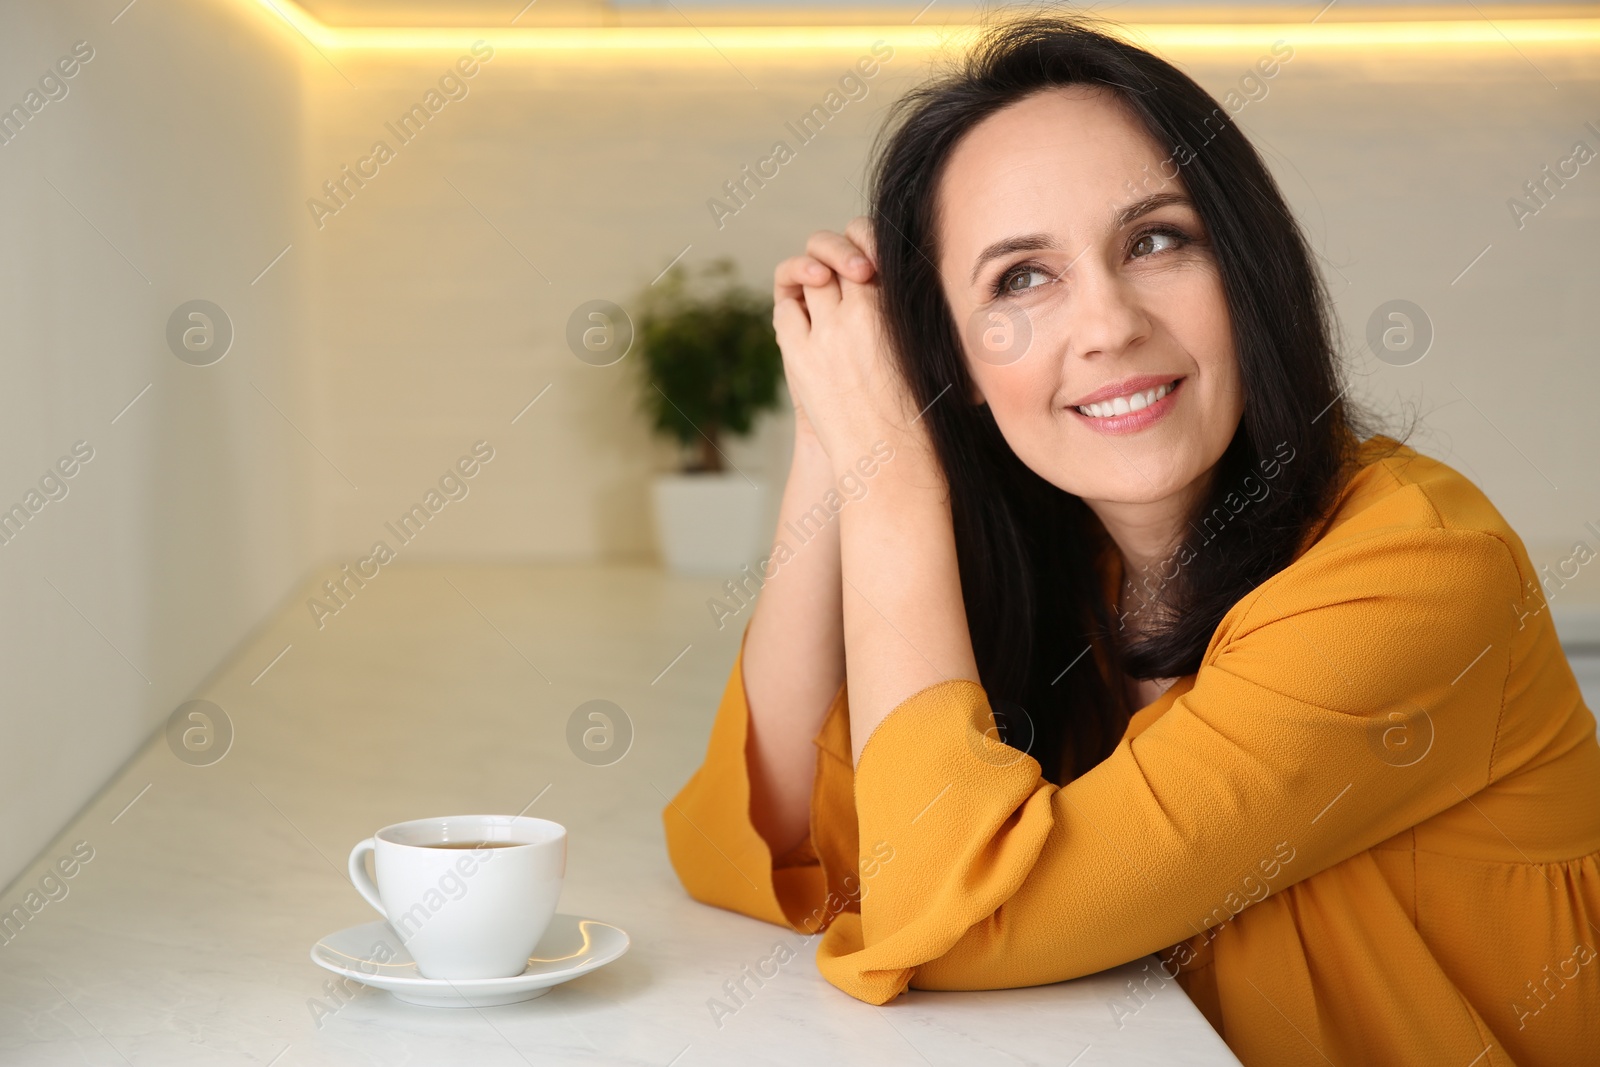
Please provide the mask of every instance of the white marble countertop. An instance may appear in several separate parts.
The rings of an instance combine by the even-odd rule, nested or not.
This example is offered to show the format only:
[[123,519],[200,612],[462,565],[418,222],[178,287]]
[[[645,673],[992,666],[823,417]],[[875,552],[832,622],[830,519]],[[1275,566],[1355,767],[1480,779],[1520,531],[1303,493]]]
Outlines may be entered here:
[[[223,708],[234,734],[225,756],[205,767],[182,762],[163,735],[153,739],[0,898],[3,909],[25,904],[58,859],[78,854],[72,877],[49,880],[29,919],[0,943],[0,1063],[25,1065],[434,1064],[819,1064],[1232,1064],[1237,1062],[1174,982],[1132,999],[1143,962],[1056,986],[977,993],[911,993],[882,1008],[854,1001],[818,976],[810,944],[719,1026],[708,1005],[729,978],[799,935],[689,900],[665,857],[660,810],[701,759],[710,720],[737,646],[742,616],[719,633],[705,604],[721,582],[671,577],[647,568],[386,567],[318,631],[301,592],[195,694]],[[569,827],[568,875],[559,910],[619,924],[633,939],[623,958],[524,1004],[480,1009],[416,1008],[370,988],[337,1000],[330,975],[309,962],[308,948],[323,935],[376,917],[347,882],[344,859],[353,844],[384,824],[430,815],[523,811]],[[567,748],[566,721],[581,702],[606,698],[626,710],[635,734],[627,755],[607,766],[587,765]]]

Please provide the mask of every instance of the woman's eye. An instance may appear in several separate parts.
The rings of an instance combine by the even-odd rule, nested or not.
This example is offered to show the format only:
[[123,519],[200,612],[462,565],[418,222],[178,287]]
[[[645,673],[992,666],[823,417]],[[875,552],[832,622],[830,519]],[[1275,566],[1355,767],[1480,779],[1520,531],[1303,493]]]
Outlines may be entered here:
[[1050,276],[1045,272],[1032,268],[1022,268],[1011,271],[1001,279],[1001,291],[1007,293],[1015,293],[1024,291],[1050,280]]
[[1155,252],[1166,250],[1177,247],[1183,242],[1182,236],[1174,232],[1154,231],[1142,235],[1135,243],[1132,248],[1132,254],[1136,257],[1146,256]]

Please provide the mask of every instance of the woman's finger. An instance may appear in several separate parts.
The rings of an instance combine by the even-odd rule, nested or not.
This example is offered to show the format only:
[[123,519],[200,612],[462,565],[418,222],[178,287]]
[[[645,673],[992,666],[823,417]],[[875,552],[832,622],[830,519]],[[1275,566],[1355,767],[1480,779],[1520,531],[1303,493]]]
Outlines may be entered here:
[[845,235],[871,263],[875,272],[877,261],[877,254],[874,231],[870,218],[866,216],[857,216],[846,226]]
[[874,272],[873,264],[863,253],[861,248],[847,236],[832,231],[822,230],[812,234],[807,243],[806,250],[809,255],[838,273],[856,282],[864,282],[870,279]]
[[803,298],[802,290],[805,285],[822,285],[833,278],[833,270],[807,254],[786,258],[778,264],[774,272],[774,300]]
[[803,339],[809,334],[810,320],[801,297],[785,297],[775,301],[773,313],[773,327],[780,344]]
[[819,314],[828,314],[837,308],[842,299],[842,294],[840,280],[836,277],[820,286],[804,286],[803,291],[805,306],[810,319],[814,324]]

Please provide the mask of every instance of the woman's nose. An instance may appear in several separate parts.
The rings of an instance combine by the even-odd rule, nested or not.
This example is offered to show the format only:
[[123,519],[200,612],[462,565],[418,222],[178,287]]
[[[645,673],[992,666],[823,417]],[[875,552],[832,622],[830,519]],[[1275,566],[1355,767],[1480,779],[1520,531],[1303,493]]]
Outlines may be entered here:
[[1128,280],[1101,265],[1088,263],[1088,256],[1080,261],[1068,308],[1069,355],[1087,359],[1098,355],[1117,356],[1146,339],[1150,333],[1150,319],[1144,311],[1140,295]]

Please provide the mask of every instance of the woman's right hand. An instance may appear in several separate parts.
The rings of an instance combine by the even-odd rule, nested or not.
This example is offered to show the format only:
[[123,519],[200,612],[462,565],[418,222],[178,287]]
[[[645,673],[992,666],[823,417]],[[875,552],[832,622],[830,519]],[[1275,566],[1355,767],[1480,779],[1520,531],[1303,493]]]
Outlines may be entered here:
[[[839,275],[859,283],[865,283],[874,277],[877,270],[867,250],[872,248],[870,220],[861,216],[850,221],[843,234],[827,230],[816,230],[807,241],[805,253],[782,260],[774,271],[774,303],[793,298],[805,309],[804,289],[829,285]],[[801,402],[795,399],[796,447],[821,447]]]

